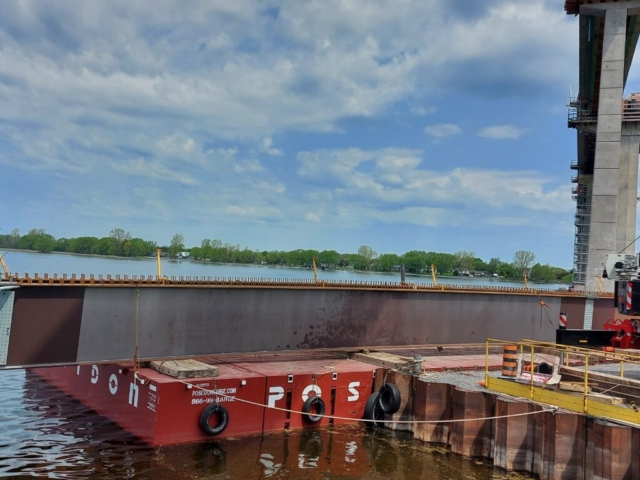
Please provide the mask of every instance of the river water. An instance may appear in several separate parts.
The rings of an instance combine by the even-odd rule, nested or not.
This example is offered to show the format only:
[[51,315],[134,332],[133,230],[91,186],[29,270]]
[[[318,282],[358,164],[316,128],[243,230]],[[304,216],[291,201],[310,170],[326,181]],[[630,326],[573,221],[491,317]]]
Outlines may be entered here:
[[[11,478],[41,477],[67,479],[105,478],[160,479],[377,479],[489,480],[532,478],[499,470],[478,461],[459,457],[443,448],[412,440],[410,436],[383,429],[369,430],[360,425],[286,432],[259,437],[247,437],[203,443],[153,448],[28,371],[12,370],[0,372],[0,477]],[[35,273],[155,274],[154,260],[128,260],[66,255],[50,255],[10,252],[5,258],[12,271]],[[165,274],[184,275],[279,278],[312,278],[312,273],[303,269],[198,264],[191,262],[164,262]],[[394,281],[388,277],[347,272],[320,272],[344,280]]]
[[[48,254],[11,251],[3,253],[9,270],[21,274],[56,274],[133,275],[157,275],[157,261],[152,258],[131,259],[54,253]],[[169,276],[191,276],[229,278],[292,279],[313,279],[313,271],[309,268],[297,268],[274,266],[205,263],[186,260],[179,261],[162,259],[162,274]],[[347,270],[318,270],[319,280],[337,281],[400,282],[400,273],[362,272]],[[467,277],[446,277],[437,279],[438,284],[446,284],[509,287],[523,287],[523,282],[508,281],[486,277],[471,278]],[[406,275],[406,282],[432,284],[432,277],[428,275]],[[545,289],[567,289],[567,284],[536,284],[531,287]]]

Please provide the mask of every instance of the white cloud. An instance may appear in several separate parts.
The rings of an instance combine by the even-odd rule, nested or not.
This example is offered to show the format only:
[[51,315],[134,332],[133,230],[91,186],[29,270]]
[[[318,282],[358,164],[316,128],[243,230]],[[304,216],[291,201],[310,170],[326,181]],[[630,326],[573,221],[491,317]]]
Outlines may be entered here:
[[436,124],[425,127],[424,132],[428,135],[439,139],[442,138],[458,135],[462,133],[461,128],[456,124]]
[[[117,133],[141,130],[157,133],[184,129],[186,137],[202,145],[206,137],[263,141],[274,133],[294,130],[337,131],[342,118],[381,115],[392,105],[417,93],[432,92],[433,97],[456,86],[478,95],[489,88],[491,96],[506,90],[505,81],[515,86],[524,81],[541,86],[557,86],[573,73],[576,38],[572,22],[558,9],[541,1],[518,5],[499,0],[478,8],[478,14],[462,16],[444,0],[429,2],[410,1],[380,6],[361,0],[349,3],[281,1],[277,18],[262,14],[262,6],[242,0],[229,5],[194,1],[187,6],[169,3],[153,4],[142,2],[134,4],[121,0],[93,6],[90,14],[75,6],[6,3],[0,25],[0,120],[5,122],[32,121],[42,123],[44,141],[50,141],[56,133],[61,140],[76,139],[97,128]],[[482,68],[474,68],[473,82],[464,83],[470,62],[482,62]],[[411,111],[418,116],[433,113],[434,107],[414,106]],[[267,153],[277,154],[279,150],[265,144]],[[505,71],[513,73],[507,79],[495,73]],[[57,29],[46,28],[53,21]]]
[[316,223],[321,221],[321,216],[317,213],[312,212],[308,212],[305,217],[308,220]]
[[[117,0],[93,4],[75,0],[63,3],[3,1],[0,31],[0,163],[11,171],[10,189],[26,191],[40,174],[38,187],[55,193],[59,212],[72,211],[86,217],[135,219],[159,231],[180,221],[203,227],[270,223],[295,228],[300,220],[350,228],[369,222],[394,222],[425,226],[478,218],[481,207],[502,209],[493,217],[518,218],[515,207],[525,213],[567,211],[568,188],[536,171],[507,172],[465,169],[433,170],[429,166],[442,161],[401,145],[420,145],[421,139],[389,140],[377,131],[367,138],[349,125],[376,125],[398,112],[413,136],[423,125],[447,120],[432,116],[450,92],[484,101],[527,93],[529,99],[562,86],[577,73],[577,24],[555,4],[538,0],[516,4],[507,0],[468,3],[445,0],[372,3],[364,0],[261,3],[248,1],[183,3]],[[458,124],[429,125],[424,133],[438,139],[462,133]],[[309,151],[292,158],[301,144]],[[332,149],[333,145],[352,145],[359,148]],[[265,159],[270,156],[282,156],[276,163]],[[272,6],[275,11],[266,15],[263,8]],[[396,148],[368,148],[395,144]]]
[[280,149],[273,148],[273,143],[271,138],[267,138],[263,139],[263,151],[269,155],[274,156],[282,156],[283,154],[282,150]]
[[[336,198],[347,203],[360,203],[372,206],[368,217],[377,218],[377,205],[385,205],[385,211],[410,211],[406,209],[437,208],[437,212],[476,211],[480,214],[474,221],[482,223],[487,216],[482,209],[502,210],[506,213],[516,211],[515,215],[525,216],[522,211],[543,211],[547,212],[570,211],[575,207],[571,201],[569,184],[561,184],[537,171],[504,171],[492,169],[457,168],[447,171],[428,170],[420,168],[422,152],[417,150],[395,149],[388,148],[368,151],[357,149],[335,150],[322,150],[298,153],[299,164],[298,175],[307,181],[330,193],[326,198]],[[391,157],[404,158],[413,160],[398,163],[391,174],[386,160]],[[438,218],[446,223],[452,220],[444,215]]]
[[156,161],[151,161],[140,158],[136,158],[124,163],[113,165],[113,168],[119,172],[130,175],[141,176],[176,182],[185,185],[195,185],[198,183],[196,179],[178,169],[174,170],[170,169],[161,163]]
[[413,114],[420,117],[433,114],[437,111],[436,107],[430,106],[432,107],[412,107],[410,110]]
[[545,222],[537,219],[533,219],[529,216],[525,217],[511,216],[507,217],[501,216],[491,216],[487,218],[486,222],[488,225],[503,226],[511,227],[518,226],[531,226],[533,223],[539,226],[543,226]]
[[516,139],[520,137],[525,131],[512,125],[496,125],[494,126],[486,127],[479,132],[478,136],[486,138],[495,139]]

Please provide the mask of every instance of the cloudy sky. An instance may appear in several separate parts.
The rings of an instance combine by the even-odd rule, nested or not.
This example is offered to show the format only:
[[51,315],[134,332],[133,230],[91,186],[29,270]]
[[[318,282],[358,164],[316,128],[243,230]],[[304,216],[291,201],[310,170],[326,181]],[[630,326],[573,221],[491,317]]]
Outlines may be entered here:
[[[353,252],[364,243],[380,253],[401,253],[412,249],[448,252],[470,250],[486,260],[494,256],[510,261],[516,249],[533,250],[542,263],[572,267],[574,204],[570,197],[570,162],[575,156],[575,132],[566,128],[566,105],[570,84],[577,85],[578,19],[564,15],[562,1],[397,0],[393,2],[347,1],[190,1],[37,2],[5,0],[0,3],[0,184],[2,195],[1,233],[40,226],[56,236],[106,236],[113,227],[123,227],[135,235],[167,245],[175,232],[182,233],[190,247],[207,237],[262,250],[308,248]],[[640,78],[634,68],[628,89]]]

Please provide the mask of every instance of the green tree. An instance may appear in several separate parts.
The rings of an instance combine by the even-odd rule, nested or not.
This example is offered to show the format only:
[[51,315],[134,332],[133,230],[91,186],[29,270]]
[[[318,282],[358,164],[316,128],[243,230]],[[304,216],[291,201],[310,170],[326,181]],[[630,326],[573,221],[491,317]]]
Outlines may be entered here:
[[541,265],[540,263],[536,263],[531,269],[529,274],[529,278],[533,281],[541,283],[548,283],[556,281],[557,279],[556,275],[553,268],[548,265]]
[[321,264],[332,266],[337,266],[340,259],[340,255],[337,251],[333,250],[324,250],[318,254],[317,261]]
[[67,252],[69,251],[70,243],[70,239],[64,238],[59,238],[61,239],[57,239],[54,247],[54,251],[63,252]]
[[377,257],[377,253],[373,249],[372,247],[365,245],[361,245],[358,249],[357,254],[362,258],[364,263],[363,268],[359,268],[360,270],[364,270],[369,268],[373,262],[373,260]]
[[499,267],[497,272],[499,276],[507,278],[519,278],[522,272],[517,269],[511,264],[503,262]]
[[488,272],[488,264],[483,261],[482,259],[478,258],[474,258],[473,261],[473,270],[476,271],[481,271]]
[[19,248],[20,240],[20,231],[18,228],[14,228],[11,232],[9,236],[9,243],[8,247],[11,248]]
[[515,252],[512,263],[515,268],[521,271],[527,269],[534,263],[535,259],[535,254],[530,251],[518,250],[520,251]]
[[568,275],[572,275],[572,273],[562,268],[558,267],[551,267],[557,280],[560,281]]
[[112,239],[114,247],[115,255],[122,256],[129,256],[130,250],[130,246],[128,242],[130,241],[131,237],[130,233],[121,228],[115,228],[110,231],[109,237]]
[[393,270],[393,267],[402,263],[401,257],[396,254],[383,254],[379,255],[374,264],[374,269],[378,271],[385,272],[389,272]]
[[99,255],[116,255],[116,247],[114,242],[112,238],[108,237],[103,237],[94,244],[92,248],[91,253]]
[[94,237],[79,237],[70,239],[69,251],[73,253],[85,254],[89,254],[93,253],[95,246],[98,242],[98,238]]
[[493,274],[498,273],[498,271],[500,267],[503,262],[498,258],[494,257],[495,258],[491,258],[487,265],[487,271],[489,274]]
[[135,257],[142,257],[150,255],[153,253],[153,250],[149,248],[149,243],[141,238],[133,238],[128,241],[129,247],[129,252],[130,256]]
[[236,263],[238,254],[241,248],[239,244],[234,245],[226,242],[222,248],[224,249],[224,262],[229,263]]
[[415,273],[419,273],[427,267],[427,262],[428,256],[426,252],[422,251],[417,251],[413,250],[405,253],[402,258],[402,262],[404,265],[407,272]]
[[52,236],[47,234],[43,234],[38,236],[34,243],[34,249],[40,252],[51,252],[55,246],[55,238]]
[[236,254],[236,263],[250,264],[254,262],[255,260],[255,253],[251,250],[249,248],[245,248],[241,250],[239,248]]
[[445,253],[427,252],[427,265],[429,268],[432,263],[435,267],[437,272],[441,274],[452,273],[455,267],[456,259],[454,255]]
[[465,271],[473,270],[474,261],[475,257],[475,253],[470,251],[459,251],[454,253],[454,254],[456,260],[455,265],[456,270]]
[[353,254],[349,256],[349,263],[354,269],[359,270],[366,270],[370,264],[367,258],[359,254]]
[[[54,238],[47,234],[46,234],[45,230],[40,228],[35,228],[28,231],[27,235],[19,237],[19,249],[37,250],[41,251],[39,247],[48,247],[49,245],[47,240],[41,240],[41,237],[48,236]],[[51,249],[55,246],[55,238],[54,240],[54,244]],[[38,244],[36,247],[36,242]]]
[[184,238],[182,234],[176,233],[172,238],[168,251],[170,257],[174,258],[181,252],[185,250],[184,242]]

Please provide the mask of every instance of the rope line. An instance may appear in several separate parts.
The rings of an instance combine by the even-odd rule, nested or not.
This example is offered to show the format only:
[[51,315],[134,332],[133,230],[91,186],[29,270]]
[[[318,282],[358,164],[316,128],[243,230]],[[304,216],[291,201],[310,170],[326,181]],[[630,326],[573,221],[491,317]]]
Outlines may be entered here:
[[[434,420],[387,420],[359,419],[351,417],[344,417],[333,415],[320,415],[312,414],[315,416],[337,420],[344,420],[374,423],[385,423],[387,422],[399,424],[426,424],[455,423],[492,420],[533,415],[546,412],[556,412],[558,408],[552,408],[544,409],[538,411],[519,413],[515,414],[466,419]],[[211,393],[213,395],[252,405],[257,406],[262,408],[303,415],[307,415],[310,413],[279,407],[266,405],[237,397],[234,397],[188,383],[188,382],[181,381],[179,382],[192,388]]]

